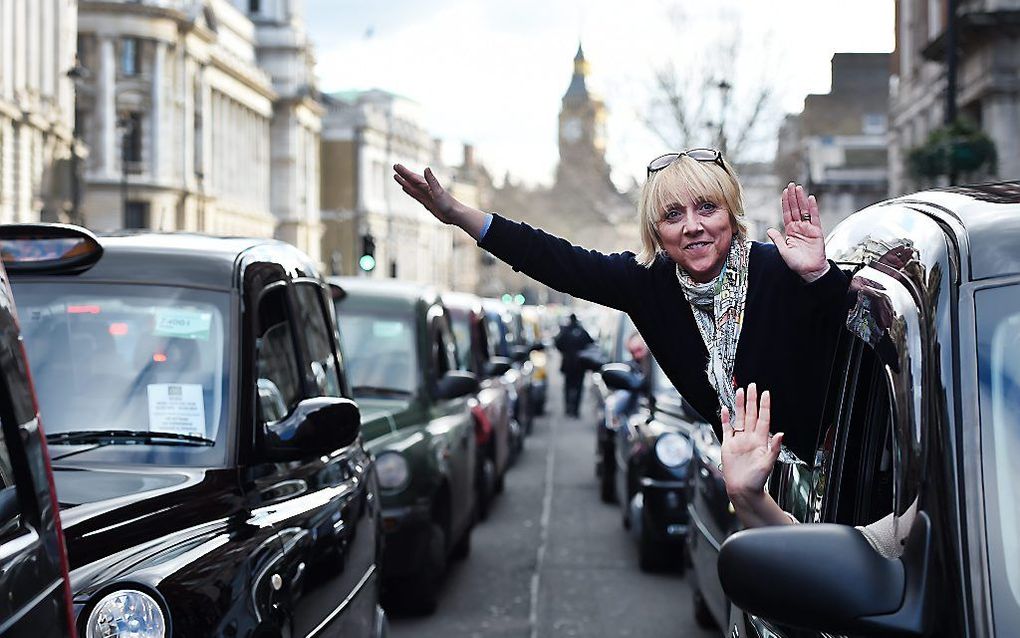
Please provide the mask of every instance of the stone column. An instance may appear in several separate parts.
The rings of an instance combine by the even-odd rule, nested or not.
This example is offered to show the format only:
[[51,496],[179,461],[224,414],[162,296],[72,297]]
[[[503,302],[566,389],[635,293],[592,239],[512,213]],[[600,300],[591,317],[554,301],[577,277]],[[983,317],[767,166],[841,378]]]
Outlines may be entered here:
[[116,63],[113,37],[108,35],[100,35],[98,39],[99,43],[99,61],[96,76],[96,91],[97,95],[95,121],[98,128],[98,172],[106,178],[111,179],[116,176],[117,169],[116,120]]
[[1016,143],[1020,135],[1020,96],[1003,91],[994,93],[985,99],[983,106],[984,129],[995,144],[997,153],[997,171],[999,176],[1005,179],[1015,179],[1020,173],[1020,150]]
[[[162,181],[163,173],[162,164],[164,127],[163,123],[164,111],[164,103],[165,64],[167,49],[167,43],[163,41],[156,41],[152,68],[151,91],[151,149],[150,170],[152,180],[157,183]],[[167,139],[167,144],[173,144],[172,140]]]

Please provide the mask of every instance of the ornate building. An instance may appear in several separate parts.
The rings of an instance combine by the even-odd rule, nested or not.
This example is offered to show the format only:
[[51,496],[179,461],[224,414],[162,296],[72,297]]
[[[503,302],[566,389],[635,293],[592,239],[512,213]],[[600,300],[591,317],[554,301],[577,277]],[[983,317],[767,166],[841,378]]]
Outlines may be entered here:
[[[575,244],[605,252],[640,249],[634,198],[619,191],[610,179],[610,167],[606,160],[607,130],[607,106],[588,86],[590,67],[579,44],[573,63],[573,73],[561,103],[558,140],[560,158],[554,183],[549,189],[529,189],[513,184],[508,178],[502,187],[493,191],[493,210],[504,211],[509,216],[566,238]],[[564,301],[565,297],[499,263],[487,265],[481,279],[479,293],[492,296],[522,292],[530,302]]]
[[[453,255],[453,229],[440,223],[418,203],[404,194],[392,178],[392,164],[400,163],[419,169],[431,165],[439,178],[449,184],[449,173],[441,168],[438,144],[425,130],[420,106],[412,100],[381,90],[341,92],[323,96],[327,109],[322,132],[322,213],[325,226],[322,255],[335,273],[395,278],[447,287],[451,285],[451,266]],[[358,264],[365,236],[374,239],[375,267],[369,271],[360,270]]]
[[319,190],[320,174],[319,144],[324,108],[318,100],[314,74],[315,58],[303,21],[301,0],[233,0],[239,9],[245,10],[256,26],[256,52],[259,66],[270,75],[276,95],[270,129],[271,177],[270,191],[271,207],[277,223],[275,236],[296,246],[311,256],[316,261],[320,261],[322,233]]
[[77,0],[1,0],[0,5],[0,223],[28,221],[65,221],[73,217],[76,189],[74,168],[76,160],[85,150],[73,140],[74,114],[74,87],[69,72],[75,69],[74,48],[77,14]]
[[269,75],[259,67],[255,49],[256,28],[250,19],[227,0],[81,0],[79,7],[78,54],[84,77],[79,83],[78,117],[81,134],[91,151],[86,167],[87,190],[84,205],[84,223],[96,229],[141,228],[196,231],[224,235],[273,236],[277,223],[271,211],[271,123],[276,95]]

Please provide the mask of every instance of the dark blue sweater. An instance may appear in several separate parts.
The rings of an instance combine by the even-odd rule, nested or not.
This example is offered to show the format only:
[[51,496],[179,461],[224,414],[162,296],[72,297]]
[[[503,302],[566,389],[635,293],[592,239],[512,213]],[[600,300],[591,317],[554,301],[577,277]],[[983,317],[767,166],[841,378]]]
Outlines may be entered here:
[[[744,319],[737,350],[734,375],[739,388],[755,382],[760,390],[772,391],[772,432],[785,431],[785,442],[801,459],[810,459],[814,451],[836,340],[845,319],[849,277],[833,264],[826,276],[809,284],[788,268],[774,245],[754,242],[749,259],[749,280]],[[708,353],[675,272],[675,262],[663,254],[648,268],[637,263],[632,252],[605,254],[581,248],[546,232],[495,215],[479,245],[514,268],[561,292],[628,313],[660,365],[675,387],[721,434],[718,398],[707,377]]]

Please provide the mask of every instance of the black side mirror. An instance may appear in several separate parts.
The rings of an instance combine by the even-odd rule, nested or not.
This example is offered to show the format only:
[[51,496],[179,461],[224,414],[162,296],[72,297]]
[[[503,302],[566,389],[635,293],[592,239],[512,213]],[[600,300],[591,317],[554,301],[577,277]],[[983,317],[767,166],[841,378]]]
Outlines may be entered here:
[[329,283],[328,285],[331,298],[334,303],[338,303],[342,301],[349,295],[346,290],[337,284],[333,283]]
[[346,398],[316,397],[302,400],[286,418],[263,427],[262,446],[264,453],[273,460],[295,460],[306,456],[327,454],[335,450],[349,446],[357,440],[361,425],[360,411],[356,403]]
[[511,359],[505,357],[493,356],[485,363],[484,374],[488,377],[498,377],[503,375],[512,369],[513,363]]
[[531,349],[530,347],[521,345],[511,347],[510,358],[515,362],[522,363],[530,359]]
[[770,527],[741,531],[731,536],[721,547],[718,564],[719,577],[726,595],[739,607],[749,613],[771,619],[779,623],[821,632],[860,635],[883,634],[926,635],[931,623],[929,597],[931,526],[927,513],[918,512],[900,559],[887,559],[878,554],[859,530],[845,525],[815,524]]
[[632,371],[630,367],[625,364],[619,363],[611,363],[602,366],[599,371],[603,381],[609,389],[618,390],[634,391],[639,390],[642,384],[642,380],[640,376]]
[[477,378],[473,373],[460,370],[450,370],[438,381],[437,388],[437,396],[441,399],[453,399],[477,393],[479,389],[479,383]]
[[535,351],[545,351],[546,347],[545,343],[541,341],[537,341],[530,345],[530,351],[534,352]]

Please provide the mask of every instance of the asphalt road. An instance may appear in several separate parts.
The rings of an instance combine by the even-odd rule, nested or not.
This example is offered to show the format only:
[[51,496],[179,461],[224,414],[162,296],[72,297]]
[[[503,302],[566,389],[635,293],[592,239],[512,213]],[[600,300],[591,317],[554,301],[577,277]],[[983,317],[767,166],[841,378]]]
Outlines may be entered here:
[[581,420],[563,417],[558,373],[554,372],[547,416],[537,419],[522,456],[506,477],[506,491],[496,502],[488,520],[474,529],[471,554],[465,561],[453,565],[443,590],[439,610],[428,618],[390,618],[391,635],[400,638],[519,637],[528,638],[579,637],[716,637],[720,634],[698,628],[693,618],[690,589],[681,574],[646,574],[639,571],[636,543],[623,529],[618,506],[600,503],[593,469],[594,432],[591,413],[583,412]]

